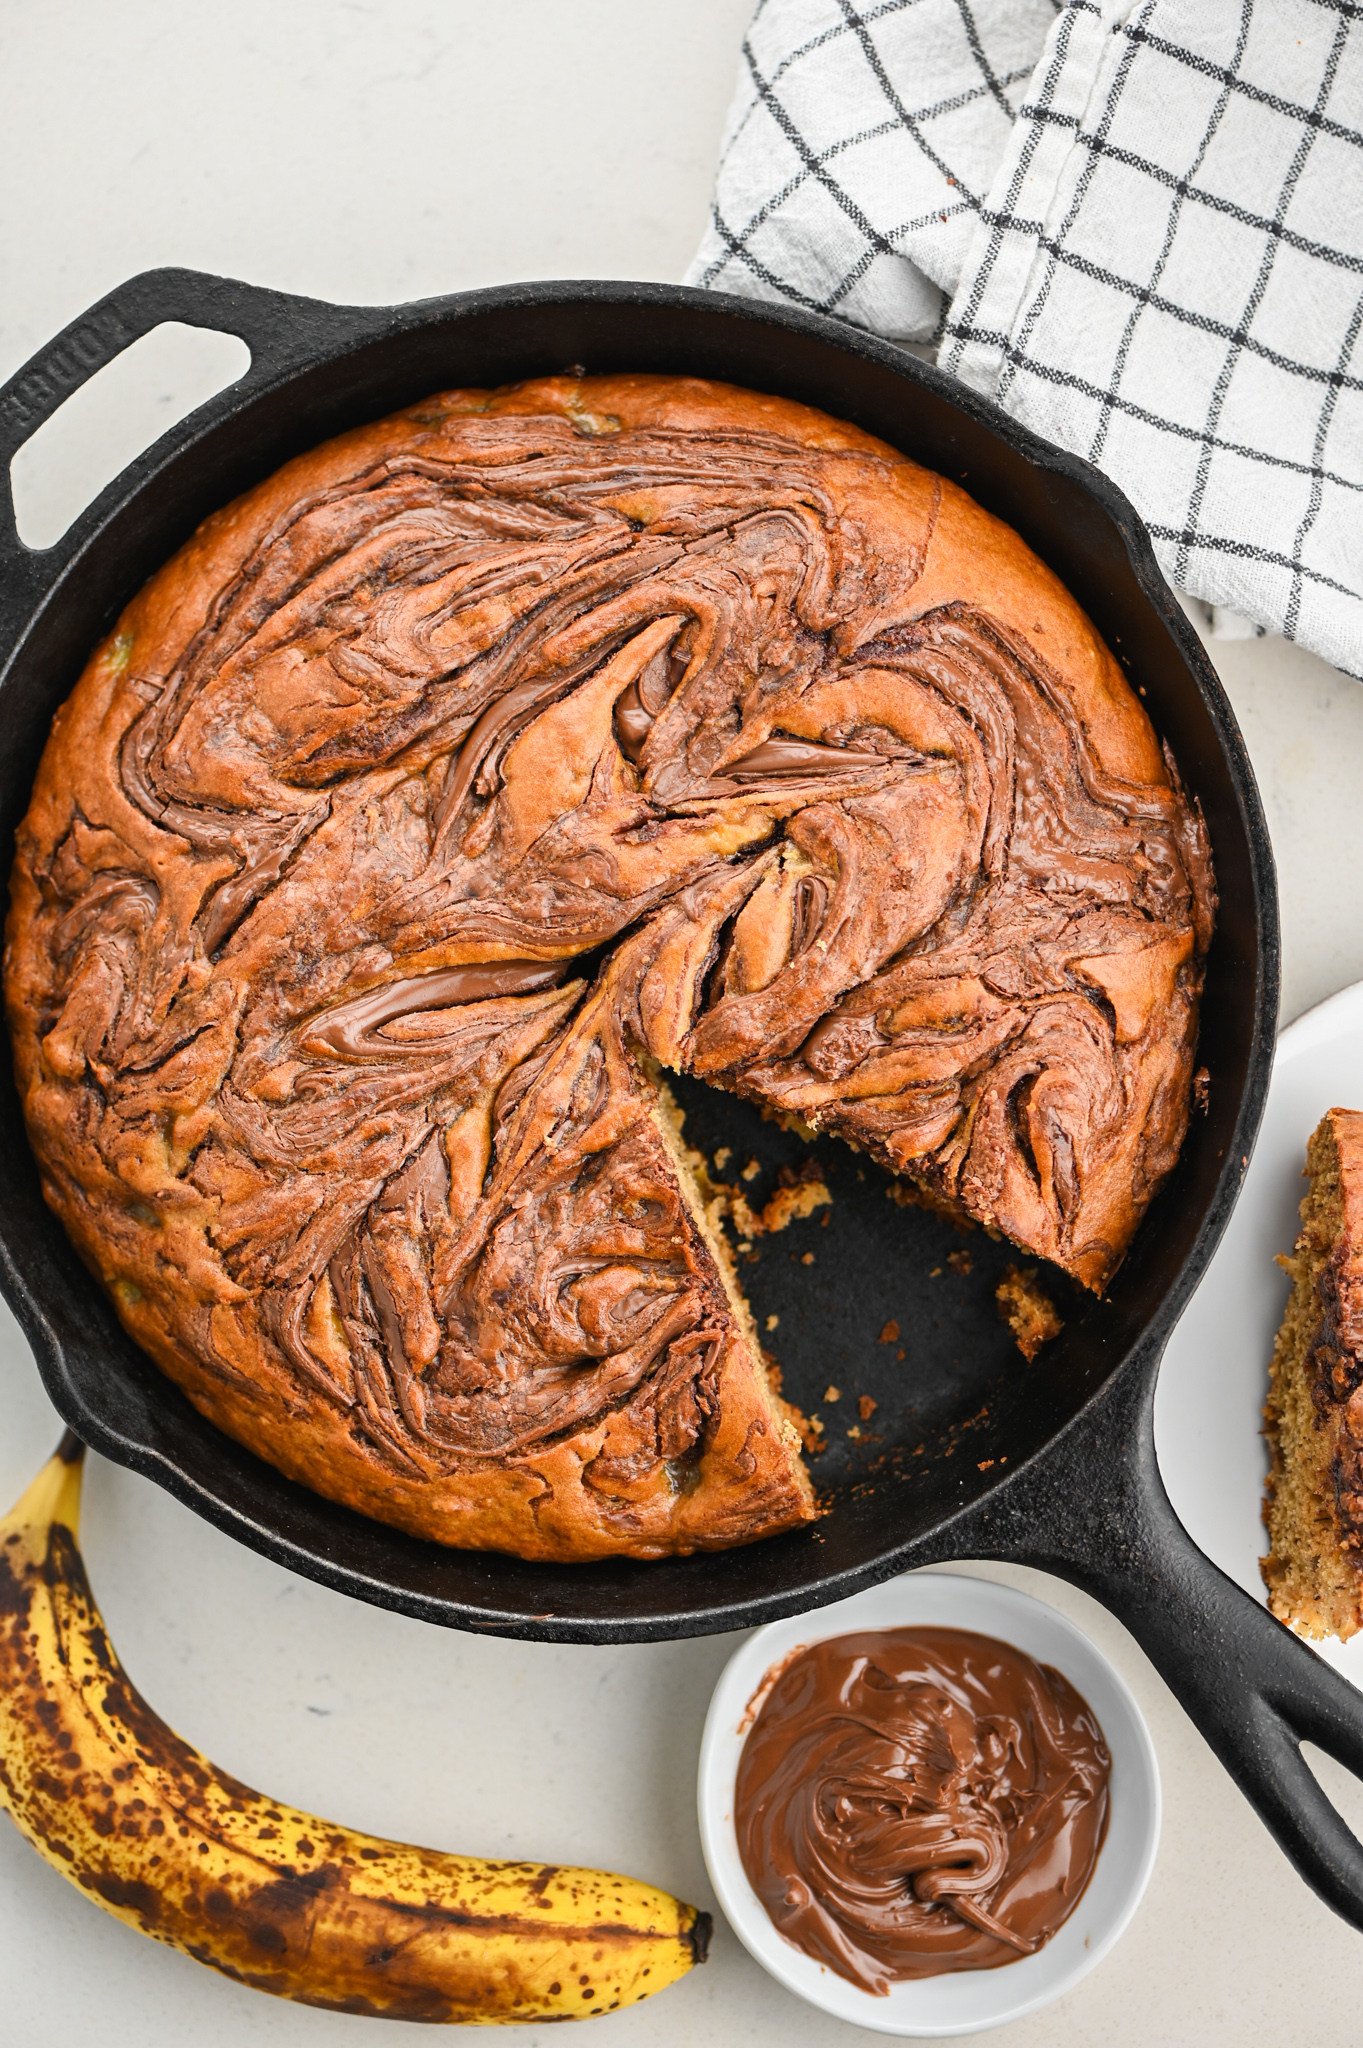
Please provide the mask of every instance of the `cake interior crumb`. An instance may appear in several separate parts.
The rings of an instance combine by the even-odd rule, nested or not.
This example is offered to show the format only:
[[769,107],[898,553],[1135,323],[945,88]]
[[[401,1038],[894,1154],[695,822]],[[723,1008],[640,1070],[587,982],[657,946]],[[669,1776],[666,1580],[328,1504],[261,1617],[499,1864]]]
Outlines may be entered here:
[[[780,1395],[780,1371],[762,1346],[752,1311],[738,1281],[731,1250],[720,1221],[729,1201],[727,1195],[713,1186],[703,1154],[688,1143],[683,1134],[685,1116],[657,1063],[648,1058],[640,1062],[651,1085],[655,1122],[674,1160],[680,1190],[723,1283],[731,1313],[745,1341],[755,1373],[764,1392],[778,1433],[794,1451],[799,1444],[809,1451],[818,1448],[814,1432],[804,1415]],[[809,1488],[808,1476],[800,1463],[797,1450],[795,1463],[805,1487]]]
[[1264,1422],[1271,1460],[1264,1510],[1270,1549],[1260,1565],[1273,1614],[1307,1638],[1350,1637],[1363,1625],[1362,1572],[1338,1515],[1333,1468],[1337,1432],[1318,1411],[1313,1393],[1313,1359],[1328,1336],[1322,1282],[1345,1225],[1345,1192],[1337,1143],[1328,1116],[1314,1132],[1307,1149],[1308,1191],[1301,1205],[1301,1227],[1292,1253],[1278,1259],[1293,1283],[1271,1362]]
[[[741,1188],[733,1185],[722,1191],[723,1201],[740,1237],[746,1239],[783,1232],[793,1222],[807,1217],[819,1208],[831,1205],[832,1196],[817,1164],[810,1160],[798,1168],[782,1167],[778,1173],[778,1186],[760,1210],[751,1206]],[[806,1257],[806,1263],[813,1263],[812,1253]]]
[[996,1290],[996,1300],[1000,1310],[1025,1358],[1030,1362],[1044,1344],[1059,1334],[1063,1327],[1063,1321],[1050,1298],[1039,1283],[1035,1266],[1024,1268],[1011,1264],[1005,1270]]

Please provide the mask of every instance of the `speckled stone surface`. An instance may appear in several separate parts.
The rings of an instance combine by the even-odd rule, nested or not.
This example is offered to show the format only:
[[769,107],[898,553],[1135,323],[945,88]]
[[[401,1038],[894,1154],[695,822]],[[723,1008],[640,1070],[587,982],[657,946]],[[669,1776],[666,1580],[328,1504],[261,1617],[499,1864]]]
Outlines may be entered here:
[[[156,0],[101,11],[75,0],[10,11],[0,78],[0,377],[106,289],[138,269],[177,262],[341,300],[393,301],[526,276],[679,277],[698,240],[749,0],[701,0],[642,9],[625,0],[506,0],[496,9],[459,0],[174,9]],[[708,1695],[733,1640],[589,1651],[453,1636],[349,1602],[253,1557],[132,1475],[95,1460],[87,1482],[86,1557],[112,1633],[136,1682],[172,1724],[248,1783],[365,1828],[465,1850],[622,1867],[711,1906],[694,1818],[694,1767]],[[1025,1586],[1084,1626],[1135,1688],[1158,1747],[1166,1794],[1163,1842],[1147,1899],[1114,1954],[1066,1999],[997,2036],[1014,2048],[1144,2048],[1271,2040],[1280,2048],[1340,2048],[1356,2039],[1361,1941],[1308,1894],[1118,1622],[1084,1597],[1034,1571],[955,1566]],[[379,2042],[391,2029],[275,2003],[222,1981],[97,1912],[0,1823],[0,1963],[6,2040],[45,2043],[82,2029],[111,2048]],[[1281,874],[1285,1020],[1363,974],[1362,688],[1296,649],[1264,639],[1210,643],[1259,773]],[[148,439],[242,365],[239,345],[187,332],[158,338],[91,389],[78,435],[60,421],[16,465],[25,532],[45,541]],[[671,2048],[722,2040],[741,2048],[833,2048],[869,2037],[825,2019],[772,1985],[721,1924],[709,1966],[660,1998],[603,2023],[603,2041]],[[15,1498],[59,1433],[22,1341],[6,1316],[0,1334],[0,1496]],[[1363,1790],[1327,1763],[1321,1773],[1356,1825],[1363,1824]]]

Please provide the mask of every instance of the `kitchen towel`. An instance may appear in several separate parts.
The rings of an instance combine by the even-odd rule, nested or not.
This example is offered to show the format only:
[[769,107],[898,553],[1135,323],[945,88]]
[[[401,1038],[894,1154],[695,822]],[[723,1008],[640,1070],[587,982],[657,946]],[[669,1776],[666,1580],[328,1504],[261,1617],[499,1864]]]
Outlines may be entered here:
[[1180,590],[1294,639],[1363,678],[1363,6],[1349,0],[886,0],[762,0],[745,39],[708,230],[688,282],[818,309],[899,341],[931,342],[941,365],[1044,436],[1094,461],[1125,490],[1145,519],[1165,573]]

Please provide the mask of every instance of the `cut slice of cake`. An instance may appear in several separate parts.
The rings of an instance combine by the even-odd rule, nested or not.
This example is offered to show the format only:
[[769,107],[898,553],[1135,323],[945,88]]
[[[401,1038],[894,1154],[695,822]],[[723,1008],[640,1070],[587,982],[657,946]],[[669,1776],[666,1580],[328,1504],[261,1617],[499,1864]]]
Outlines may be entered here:
[[1311,1185],[1301,1204],[1302,1225],[1292,1253],[1279,1259],[1294,1287],[1275,1343],[1264,1421],[1272,1459],[1264,1511],[1270,1551],[1260,1564],[1273,1614],[1305,1636],[1351,1638],[1363,1625],[1363,1112],[1334,1108],[1323,1118],[1308,1143],[1305,1171]]

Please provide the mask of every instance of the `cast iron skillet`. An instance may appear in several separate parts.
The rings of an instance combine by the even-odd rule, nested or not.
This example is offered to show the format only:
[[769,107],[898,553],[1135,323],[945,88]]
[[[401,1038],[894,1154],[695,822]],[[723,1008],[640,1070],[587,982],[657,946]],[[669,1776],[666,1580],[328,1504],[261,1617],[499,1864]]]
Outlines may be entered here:
[[[121,606],[203,517],[296,452],[445,386],[501,383],[570,366],[706,375],[797,398],[855,422],[956,480],[1018,529],[1084,604],[1119,656],[1205,810],[1214,846],[1222,910],[1208,974],[1200,1055],[1210,1074],[1209,1102],[1104,1302],[1066,1298],[1064,1332],[1025,1370],[993,1311],[992,1288],[1008,1250],[885,1200],[887,1182],[830,1140],[821,1151],[835,1202],[764,1247],[743,1278],[759,1315],[776,1314],[787,1392],[824,1416],[832,1446],[815,1471],[834,1509],[812,1529],[741,1551],[649,1565],[540,1566],[414,1542],[291,1485],[203,1421],[130,1342],[43,1204],[8,1068],[0,1082],[0,1276],[59,1412],[89,1445],[148,1476],[233,1536],[291,1568],[366,1600],[445,1625],[590,1644],[731,1630],[829,1602],[914,1565],[969,1556],[1017,1560],[1061,1574],[1110,1605],[1146,1650],[1307,1880],[1343,1915],[1363,1927],[1363,1851],[1324,1796],[1299,1751],[1304,1738],[1363,1773],[1363,1700],[1201,1554],[1175,1517],[1155,1467],[1153,1392],[1163,1345],[1228,1220],[1258,1127],[1272,1058],[1279,979],[1273,862],[1252,774],[1231,710],[1191,628],[1161,579],[1137,515],[1111,483],[900,351],[820,317],[680,289],[628,284],[530,284],[390,309],[338,307],[170,269],[133,278],[65,330],[0,392],[0,857],[5,865],[52,715]],[[168,319],[227,331],[247,341],[252,367],[132,464],[49,551],[20,544],[7,499],[10,458],[65,397],[136,338]],[[688,1088],[689,1134],[772,1173],[797,1145],[725,1098]]]

